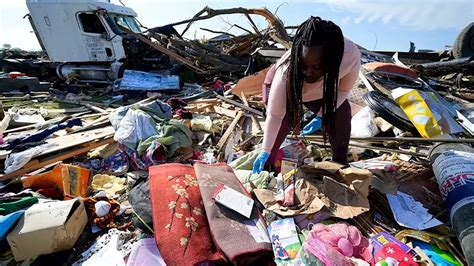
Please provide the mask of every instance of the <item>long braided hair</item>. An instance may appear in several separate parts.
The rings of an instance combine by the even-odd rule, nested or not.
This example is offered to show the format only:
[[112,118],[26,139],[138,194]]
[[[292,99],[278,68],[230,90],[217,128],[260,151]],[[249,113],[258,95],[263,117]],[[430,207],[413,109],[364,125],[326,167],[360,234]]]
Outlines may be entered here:
[[323,103],[322,107],[323,121],[323,133],[326,139],[328,131],[334,132],[335,126],[335,113],[337,106],[337,99],[339,79],[339,70],[344,50],[344,39],[341,29],[337,25],[330,21],[323,20],[319,17],[310,17],[298,27],[292,46],[289,60],[288,76],[286,109],[288,114],[290,127],[294,134],[298,134],[301,129],[301,123],[303,108],[302,95],[304,76],[301,65],[302,61],[301,56],[303,46],[322,46],[322,62],[324,67],[323,72],[324,83],[323,84]]

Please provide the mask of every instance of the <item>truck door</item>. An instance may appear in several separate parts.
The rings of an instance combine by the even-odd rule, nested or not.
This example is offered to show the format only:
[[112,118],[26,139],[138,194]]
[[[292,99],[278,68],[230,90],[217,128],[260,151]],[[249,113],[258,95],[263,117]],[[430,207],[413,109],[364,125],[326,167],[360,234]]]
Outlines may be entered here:
[[106,28],[97,14],[92,12],[82,12],[77,14],[77,19],[81,29],[83,38],[87,52],[91,61],[115,61],[115,56],[111,38]]

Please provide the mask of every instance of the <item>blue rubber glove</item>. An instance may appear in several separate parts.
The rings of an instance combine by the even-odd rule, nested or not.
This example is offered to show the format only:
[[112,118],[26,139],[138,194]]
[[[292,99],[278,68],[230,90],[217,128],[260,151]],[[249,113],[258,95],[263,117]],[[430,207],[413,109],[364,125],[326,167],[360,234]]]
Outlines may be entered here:
[[255,174],[260,174],[264,168],[264,166],[269,157],[269,153],[264,151],[262,151],[257,157],[255,161],[254,161],[252,173]]
[[308,135],[313,133],[322,128],[322,122],[321,117],[317,116],[309,122],[303,129],[302,135]]

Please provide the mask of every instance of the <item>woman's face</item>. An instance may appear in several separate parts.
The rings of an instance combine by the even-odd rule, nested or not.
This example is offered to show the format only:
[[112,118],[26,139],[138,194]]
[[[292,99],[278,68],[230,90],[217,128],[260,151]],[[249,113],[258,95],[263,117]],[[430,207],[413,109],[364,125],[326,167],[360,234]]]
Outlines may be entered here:
[[302,63],[301,67],[303,72],[305,82],[309,83],[313,83],[317,81],[325,74],[324,72],[322,46],[303,46],[302,51]]

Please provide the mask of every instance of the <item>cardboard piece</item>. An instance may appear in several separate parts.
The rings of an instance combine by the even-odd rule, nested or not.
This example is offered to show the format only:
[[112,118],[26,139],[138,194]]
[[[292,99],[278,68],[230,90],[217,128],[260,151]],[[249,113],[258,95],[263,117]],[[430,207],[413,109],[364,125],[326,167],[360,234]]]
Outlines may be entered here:
[[305,179],[296,179],[295,185],[294,204],[291,206],[283,206],[279,204],[277,200],[276,193],[270,190],[262,189],[254,189],[254,192],[258,200],[264,205],[266,209],[270,210],[281,216],[285,216],[306,215],[313,214],[321,210],[325,205],[317,196],[318,192],[317,188],[312,183]]
[[[368,200],[369,188],[372,182],[372,174],[368,172],[361,172],[357,169],[352,169],[336,170],[339,166],[333,163],[325,162],[325,170],[321,164],[315,165],[323,169],[304,167],[298,173],[298,177],[310,179],[317,189],[318,197],[329,210],[333,217],[344,219],[349,219],[368,211],[370,206]],[[321,176],[320,172],[326,170],[332,177],[325,176]],[[344,180],[346,184],[338,182],[334,177],[340,180]]]
[[37,204],[29,208],[13,230],[7,237],[8,242],[11,247],[15,260],[20,261],[41,255],[48,254],[72,248],[82,233],[86,225],[88,220],[85,208],[83,202],[79,199]]
[[31,188],[35,189],[44,188],[57,188],[61,190],[66,198],[79,196],[86,197],[87,195],[90,171],[86,168],[68,164],[59,163],[52,170],[42,174],[34,175],[26,175],[21,179],[23,188]]
[[305,172],[307,176],[320,176],[325,175],[330,176],[337,177],[337,172],[344,167],[343,166],[343,165],[333,162],[325,161],[321,162],[314,162],[314,163],[303,166],[304,172]]
[[[372,175],[370,172],[360,171],[356,169],[350,169],[342,171],[344,175],[339,172],[337,164],[329,163],[324,163],[328,166],[334,166],[326,169],[318,169],[310,167],[301,167],[296,175],[294,204],[290,206],[284,206],[277,201],[277,194],[270,190],[260,189],[254,190],[255,195],[265,208],[283,216],[292,216],[304,214],[312,214],[318,212],[325,206],[331,215],[331,216],[343,219],[349,219],[368,211],[370,206],[368,200],[369,188],[372,182]],[[343,180],[347,179],[346,184],[336,181],[336,179],[322,175],[321,172],[325,172],[334,176],[339,180]]]
[[267,73],[270,67],[267,68],[262,70],[249,76],[243,78],[239,80],[236,86],[232,89],[232,94],[240,96],[242,92],[243,94],[247,96],[252,95],[262,95],[262,85],[264,82]]
[[369,193],[370,178],[364,181],[360,180],[355,180],[350,186],[340,183],[333,179],[325,176],[321,182],[317,186],[321,194],[320,198],[329,209],[333,217],[344,219],[350,219],[370,210],[369,202],[367,197]]

